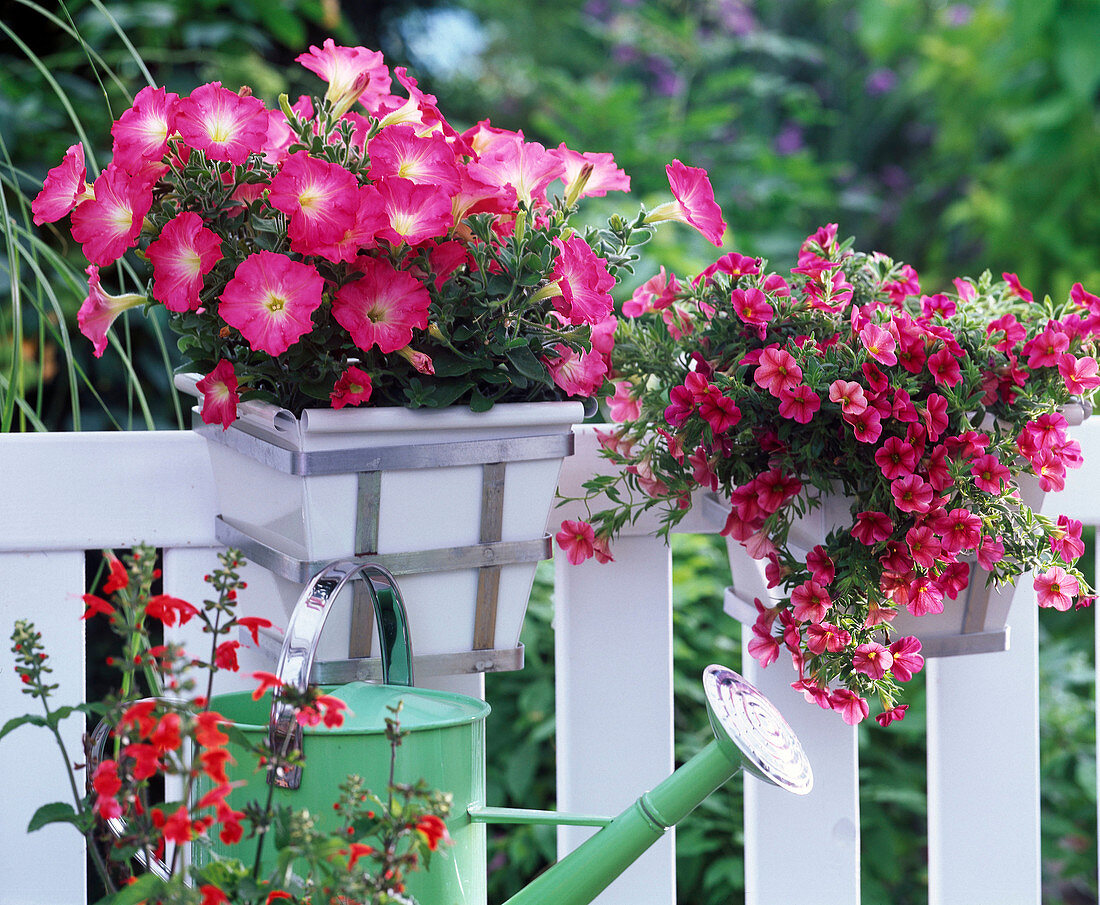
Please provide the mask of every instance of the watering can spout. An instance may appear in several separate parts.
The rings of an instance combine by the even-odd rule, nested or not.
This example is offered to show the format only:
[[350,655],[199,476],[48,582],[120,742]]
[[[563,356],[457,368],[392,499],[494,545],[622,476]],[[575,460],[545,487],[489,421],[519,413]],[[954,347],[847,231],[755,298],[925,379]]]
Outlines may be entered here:
[[796,794],[806,794],[812,789],[812,775],[807,759],[795,735],[772,704],[735,672],[721,666],[709,666],[704,675],[708,713],[717,738],[656,787],[645,793],[606,826],[508,900],[504,905],[587,905],[664,834],[741,769]]

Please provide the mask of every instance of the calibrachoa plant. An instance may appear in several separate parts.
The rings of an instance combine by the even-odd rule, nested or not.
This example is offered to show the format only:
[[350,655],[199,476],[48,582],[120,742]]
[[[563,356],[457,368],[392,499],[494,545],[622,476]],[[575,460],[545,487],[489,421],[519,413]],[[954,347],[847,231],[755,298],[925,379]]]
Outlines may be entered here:
[[[50,173],[32,207],[36,224],[71,217],[71,231],[89,261],[89,290],[77,320],[99,357],[108,345],[108,329],[121,312],[140,305],[164,305],[190,369],[202,372],[203,420],[230,425],[240,398],[268,399],[297,413],[308,406],[384,405],[441,407],[461,402],[481,411],[498,402],[594,396],[606,374],[616,321],[610,292],[658,221],[672,219],[692,224],[717,245],[725,228],[705,172],[674,160],[667,168],[673,199],[629,222],[616,215],[604,229],[577,231],[569,223],[580,199],[629,189],[629,179],[608,154],[548,148],[484,121],[459,134],[401,66],[391,74],[377,51],[335,46],[331,38],[297,60],[329,84],[324,97],[282,98],[273,110],[244,88],[234,92],[215,81],[183,97],[153,86],[142,90],[113,126],[113,158],[92,185],[87,183],[83,145],[76,144]],[[147,291],[113,296],[104,287],[104,271],[132,249],[151,266]]]
[[[729,252],[688,282],[662,271],[639,288],[625,305],[614,352],[609,427],[599,432],[602,454],[621,468],[584,484],[591,519],[566,521],[556,538],[573,563],[612,557],[608,543],[623,526],[651,507],[660,507],[664,534],[683,517],[697,492],[716,492],[730,507],[722,533],[763,562],[777,600],[759,601],[748,651],[766,667],[787,648],[799,673],[794,687],[854,725],[870,714],[868,699],[879,699],[883,726],[905,715],[899,686],[924,666],[918,638],[897,636],[890,622],[902,608],[917,616],[939,612],[973,581],[1011,582],[1032,569],[1039,605],[1063,610],[1089,602],[1091,591],[1074,563],[1083,550],[1080,521],[1038,515],[1018,496],[1022,485],[1033,480],[1045,491],[1061,490],[1067,469],[1081,466],[1080,446],[1066,435],[1065,406],[1089,402],[1100,383],[1093,347],[1100,328],[1100,299],[1077,284],[1066,301],[1036,300],[1013,274],[956,280],[950,292],[925,293],[912,267],[838,243],[833,223],[807,239],[790,274],[769,273],[764,261]],[[787,541],[792,522],[839,494],[845,498],[840,521],[808,552]]]
[[[444,821],[451,796],[429,789],[423,781],[411,785],[394,781],[393,766],[402,737],[397,706],[385,723],[392,756],[387,797],[371,794],[360,777],[351,774],[332,797],[339,826],[320,830],[316,815],[273,804],[272,796],[232,807],[226,765],[243,750],[255,756],[258,770],[280,771],[301,763],[300,752],[253,742],[209,706],[214,672],[238,669],[239,641],[227,637],[244,629],[257,639],[259,629],[272,624],[264,619],[235,615],[242,560],[237,550],[220,555],[221,567],[206,577],[217,595],[199,607],[168,595],[150,593],[156,573],[154,550],[142,546],[122,560],[108,553],[109,576],[101,594],[85,594],[86,618],[103,615],[122,642],[124,655],[108,661],[122,671],[122,693],[101,701],[55,708],[50,700],[57,686],[48,682],[51,669],[38,632],[29,621],[17,621],[12,637],[17,672],[28,695],[41,701],[44,713],[12,718],[0,730],[0,738],[26,723],[46,727],[55,735],[68,771],[74,801],[46,804],[34,814],[28,832],[52,822],[72,822],[85,838],[112,905],[143,902],[177,905],[259,905],[330,902],[379,904],[414,901],[404,889],[408,872],[430,867],[431,854],[450,839]],[[345,703],[312,687],[302,692],[261,671],[254,699],[273,688],[294,708],[299,725],[337,727],[343,723]],[[74,764],[58,727],[72,713],[101,713],[111,733],[99,752],[86,736],[86,763]],[[177,644],[150,644],[149,619],[170,627],[198,619],[211,639],[207,660],[190,659]],[[223,852],[245,839],[258,839],[249,863],[225,854],[205,859],[203,866],[183,864],[183,844],[208,847],[216,837]],[[170,776],[181,793],[178,801],[163,801],[156,793]],[[152,696],[142,698],[137,674],[148,676]],[[274,868],[260,868],[266,840]],[[206,670],[205,684],[196,688],[194,670]],[[74,771],[87,769],[82,783]]]

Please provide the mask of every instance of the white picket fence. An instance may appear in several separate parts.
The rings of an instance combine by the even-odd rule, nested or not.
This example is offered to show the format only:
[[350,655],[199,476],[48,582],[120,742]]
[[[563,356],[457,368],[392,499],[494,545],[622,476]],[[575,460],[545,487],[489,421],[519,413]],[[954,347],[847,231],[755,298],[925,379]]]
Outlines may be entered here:
[[[165,592],[195,601],[206,596],[202,576],[215,564],[214,495],[204,442],[188,432],[16,435],[0,436],[0,627],[6,637],[15,618],[34,618],[52,655],[60,703],[82,698],[85,658],[82,593],[87,551],[146,542],[165,549]],[[1040,900],[1037,620],[1029,581],[1014,605],[1010,651],[930,661],[928,670],[928,844],[930,905],[1037,905]],[[555,598],[558,806],[564,812],[617,813],[673,769],[671,557],[664,544],[642,534],[625,537],[615,546],[615,564],[571,567],[557,557]],[[858,750],[854,728],[806,703],[788,686],[793,676],[779,664],[761,672],[746,654],[746,676],[773,700],[797,732],[812,763],[816,785],[811,795],[801,799],[746,778],[745,782],[746,900],[750,905],[798,903],[849,905],[860,902]],[[0,744],[0,905],[59,905],[86,901],[85,857],[79,836],[69,827],[51,826],[28,835],[24,828],[38,804],[70,798],[59,754],[44,730],[24,726]],[[672,905],[675,901],[674,845],[672,832],[597,899],[600,905]],[[1054,505],[1088,524],[1100,523],[1100,466],[1094,464],[1073,475]],[[6,642],[0,660],[0,723],[28,709]],[[574,487],[598,465],[589,436],[579,433],[578,453],[563,468],[562,487]],[[1088,462],[1100,464],[1100,418],[1076,430]],[[561,853],[574,847],[593,830],[563,826],[558,836]],[[465,677],[433,684],[478,694],[482,682]],[[70,720],[68,750],[80,756],[80,728]],[[245,611],[263,615],[262,595],[249,593]],[[714,530],[695,518],[684,530]]]

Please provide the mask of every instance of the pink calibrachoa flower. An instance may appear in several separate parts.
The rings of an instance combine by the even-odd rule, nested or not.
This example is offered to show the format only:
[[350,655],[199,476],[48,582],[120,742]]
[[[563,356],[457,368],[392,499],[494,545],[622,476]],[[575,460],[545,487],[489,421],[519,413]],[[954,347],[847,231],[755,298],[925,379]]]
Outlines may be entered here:
[[1044,607],[1051,607],[1061,611],[1067,611],[1073,603],[1073,599],[1079,592],[1080,588],[1078,580],[1067,572],[1060,566],[1054,566],[1048,571],[1034,578],[1033,586],[1038,596],[1038,605]]
[[1070,343],[1070,337],[1063,331],[1051,326],[1023,346],[1022,352],[1028,356],[1027,363],[1028,368],[1034,370],[1041,367],[1056,367],[1064,353],[1068,350]]
[[863,327],[859,334],[859,338],[863,346],[875,361],[888,366],[892,366],[897,364],[896,348],[897,344],[896,339],[887,329],[877,324],[870,323]]
[[874,460],[879,466],[883,476],[889,480],[893,480],[913,473],[917,465],[918,455],[916,449],[910,444],[898,437],[889,437],[875,453]]
[[622,312],[625,317],[636,318],[649,311],[666,308],[673,303],[676,295],[682,288],[675,275],[670,273],[666,275],[665,268],[661,265],[658,274],[652,277],[636,289],[630,298],[623,305]]
[[562,550],[567,554],[570,564],[579,565],[594,555],[596,539],[592,525],[584,521],[578,520],[563,520],[560,531],[555,535],[555,539]]
[[309,51],[296,57],[295,61],[324,80],[329,84],[324,99],[334,106],[334,116],[339,119],[355,102],[362,100],[367,109],[372,109],[377,100],[388,94],[392,83],[381,52],[373,51],[363,47],[350,47],[336,46],[332,38],[327,38],[321,48],[311,44]]
[[224,359],[217,364],[214,370],[197,382],[196,386],[203,397],[201,416],[204,423],[213,424],[219,423],[227,430],[237,418],[237,405],[240,399],[237,392],[238,384],[232,364]]
[[731,303],[734,311],[742,322],[759,328],[758,335],[763,336],[767,324],[774,315],[774,310],[768,303],[766,297],[762,291],[754,287],[746,289],[733,289],[731,295]]
[[961,378],[961,371],[958,359],[947,349],[941,349],[927,358],[927,367],[937,384],[949,387],[953,387],[958,384]]
[[853,653],[852,667],[854,671],[861,673],[875,680],[883,678],[892,665],[893,661],[892,653],[884,646],[875,642],[867,642],[856,647]]
[[749,654],[765,668],[777,660],[780,652],[780,646],[777,640],[771,633],[770,628],[763,626],[758,622],[752,626],[752,637],[748,642],[747,646]]
[[593,396],[602,384],[607,372],[607,365],[604,357],[593,351],[578,353],[563,344],[558,344],[553,348],[558,357],[546,360],[555,384],[568,395],[582,397]]
[[857,382],[838,379],[829,384],[829,401],[839,404],[844,415],[859,416],[866,410],[868,403],[864,390]]
[[365,257],[359,259],[357,265],[364,276],[338,289],[332,305],[333,318],[347,330],[358,347],[367,352],[376,344],[383,353],[395,352],[411,343],[414,329],[426,329],[431,298],[426,287],[410,273],[397,270],[387,260]]
[[714,385],[709,385],[705,393],[699,397],[699,416],[708,422],[713,436],[717,437],[725,433],[739,422],[741,417],[741,411],[732,399],[722,394],[718,387]]
[[832,604],[832,600],[825,587],[810,579],[792,590],[790,599],[793,606],[792,615],[799,622],[808,621],[819,624]]
[[86,258],[92,263],[101,266],[111,265],[126,251],[135,246],[142,226],[142,221],[152,204],[152,187],[144,178],[131,176],[115,164],[110,164],[97,178],[93,187],[94,198],[82,202],[72,210],[72,235],[81,245]]
[[913,616],[921,616],[930,613],[939,613],[943,611],[943,593],[934,578],[930,576],[919,576],[912,582],[906,607]]
[[890,652],[892,656],[891,673],[898,682],[909,682],[913,676],[922,670],[925,662],[924,657],[919,653],[923,646],[917,637],[907,636],[895,640],[890,646]]
[[906,541],[914,564],[924,569],[930,569],[938,559],[941,549],[940,542],[928,525],[918,525],[908,530],[906,534]]
[[943,551],[949,553],[957,553],[967,550],[975,549],[980,542],[981,519],[965,508],[960,507],[952,510],[937,527],[941,534]]
[[86,182],[86,168],[83,144],[78,142],[68,148],[60,164],[49,170],[42,189],[32,202],[33,222],[38,225],[59,220],[71,212],[79,201],[86,200],[93,196],[86,194],[89,187]]
[[930,441],[936,442],[946,429],[949,423],[947,413],[948,404],[946,398],[936,393],[930,393],[925,401],[925,407],[922,412],[922,419]]
[[397,177],[407,179],[414,183],[438,186],[451,196],[461,191],[461,179],[454,148],[441,134],[419,135],[412,124],[400,124],[383,129],[368,142],[367,149],[370,160],[370,178],[374,180]]
[[222,257],[221,242],[217,234],[204,226],[201,216],[185,210],[164,226],[158,238],[149,244],[145,254],[152,264],[154,277],[153,294],[170,312],[194,311],[199,308],[203,279]]
[[974,477],[976,486],[980,489],[995,495],[1000,494],[1005,483],[1011,483],[1011,474],[1008,468],[1002,464],[995,454],[986,454],[975,459],[971,467],[971,473]]
[[640,414],[640,401],[629,394],[633,385],[628,381],[618,381],[613,383],[615,390],[614,394],[608,400],[609,413],[613,422],[619,422],[635,420]]
[[226,323],[239,330],[252,349],[262,351],[273,356],[279,355],[313,329],[312,316],[321,303],[325,281],[312,265],[296,261],[284,255],[266,251],[252,253],[240,263],[221,295],[217,312]]
[[851,641],[850,633],[830,623],[817,623],[807,626],[805,634],[807,643],[807,647],[812,654],[819,655],[827,651],[837,653],[843,650]]
[[820,399],[808,385],[800,384],[790,388],[785,388],[780,391],[778,412],[782,417],[790,419],[802,424],[807,424],[812,420],[814,415],[820,408],[821,403]]
[[149,162],[160,163],[168,149],[168,140],[175,130],[175,111],[179,96],[164,89],[147,86],[138,92],[131,107],[122,114],[112,127],[113,145],[113,161],[130,173],[137,173]]
[[[581,152],[569,150],[563,142],[558,148],[549,150],[549,154],[558,158],[564,166],[562,177],[567,197],[573,192],[580,179],[584,179],[583,185],[577,193],[576,198],[593,197],[604,197],[608,191],[630,191],[630,177],[615,164],[612,153]],[[586,168],[588,175],[584,176]]]
[[903,719],[910,704],[900,704],[888,710],[883,711],[875,716],[875,720],[881,726],[885,728],[895,721],[899,721]]
[[881,416],[876,408],[868,407],[858,414],[848,415],[843,415],[843,420],[852,426],[853,432],[857,441],[870,444],[876,443],[882,433]]
[[1080,394],[1086,391],[1100,386],[1100,367],[1093,356],[1084,356],[1078,358],[1068,353],[1059,356],[1058,363],[1059,372],[1063,378],[1067,390],[1073,394]]
[[1066,563],[1072,563],[1084,553],[1084,544],[1082,540],[1082,522],[1064,515],[1059,515],[1056,527],[1051,535],[1050,542],[1052,551],[1058,554]]
[[688,166],[676,159],[666,166],[671,190],[676,200],[657,208],[646,217],[648,223],[664,219],[674,219],[694,227],[716,246],[721,246],[726,226],[722,213],[714,198],[714,192],[707,173],[704,169]]
[[793,356],[785,350],[777,348],[766,348],[761,354],[759,364],[753,376],[754,382],[778,399],[783,389],[791,389],[802,382],[802,371]]
[[982,539],[976,553],[976,558],[979,566],[987,571],[992,571],[996,564],[1004,558],[1005,549],[1000,537],[994,538],[987,535],[982,537]]
[[438,186],[429,184],[418,184],[406,179],[392,177],[377,183],[388,225],[377,232],[378,236],[387,240],[394,245],[417,245],[431,239],[445,237],[450,230],[453,222],[453,210],[450,196]]
[[373,388],[370,375],[359,368],[354,366],[349,366],[338,379],[330,396],[332,407],[338,409],[351,405],[358,405],[369,400]]
[[856,725],[869,715],[869,706],[867,701],[849,689],[839,689],[830,696],[830,704],[833,710],[839,713],[848,725]]
[[908,474],[893,481],[890,488],[894,503],[898,510],[905,512],[923,513],[928,512],[934,492],[931,486],[918,475],[914,474]]
[[243,166],[250,153],[261,153],[267,139],[268,119],[266,109],[260,100],[249,95],[240,95],[222,87],[221,82],[213,82],[194,89],[189,97],[180,99],[177,104],[175,125],[185,143],[191,147],[204,152],[209,159]]
[[558,251],[550,278],[558,283],[562,295],[554,298],[554,308],[573,324],[596,324],[606,319],[613,312],[613,300],[609,291],[615,286],[615,279],[608,273],[606,260],[597,256],[581,236],[574,234],[565,243],[556,238],[551,242]]
[[1025,301],[1030,302],[1034,301],[1033,295],[1030,291],[1023,287],[1018,277],[1015,273],[1004,272],[1001,277],[1009,284],[1010,290],[1010,294],[1016,295]]
[[880,511],[865,511],[857,513],[855,526],[851,530],[851,536],[863,544],[869,546],[882,542],[888,539],[893,530],[893,523],[887,514]]
[[89,291],[78,312],[77,319],[80,332],[93,343],[93,352],[96,358],[101,357],[107,346],[107,332],[114,321],[123,311],[142,305],[146,302],[145,296],[133,293],[116,296],[104,292],[100,283],[99,268],[93,264],[87,267],[85,271],[89,279]]
[[806,564],[811,573],[813,580],[826,587],[835,579],[835,565],[824,547],[818,544],[807,554]]

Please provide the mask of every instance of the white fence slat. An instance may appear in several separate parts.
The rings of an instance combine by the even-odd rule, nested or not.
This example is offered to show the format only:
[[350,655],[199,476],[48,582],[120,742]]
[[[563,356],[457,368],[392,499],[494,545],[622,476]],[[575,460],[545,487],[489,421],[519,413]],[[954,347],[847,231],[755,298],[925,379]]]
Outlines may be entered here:
[[204,440],[187,430],[137,433],[23,434],[4,435],[0,448],[0,474],[3,478],[0,500],[0,551],[21,551],[94,549],[109,545],[127,546],[142,541],[158,546],[214,545],[214,484]]
[[[671,555],[664,543],[651,537],[621,538],[612,549],[617,561],[601,565],[592,560],[578,567],[570,566],[561,552],[556,553],[555,608],[554,618],[557,734],[557,806],[561,811],[616,815],[671,773],[673,765],[671,574]],[[675,902],[674,830],[670,831],[595,900],[598,905],[658,905]],[[583,827],[558,827],[558,852],[562,857],[595,832]]]
[[[86,898],[86,856],[82,837],[72,825],[51,824],[33,833],[25,833],[29,821],[39,806],[51,802],[74,802],[60,751],[51,733],[44,727],[22,726],[0,741],[0,776],[5,784],[0,797],[0,905],[56,905],[60,903],[83,903]],[[0,553],[0,631],[4,640],[0,657],[0,724],[23,713],[43,714],[40,701],[22,693],[23,686],[16,677],[10,639],[15,619],[30,618],[41,633],[53,672],[49,680],[60,684],[50,701],[51,708],[79,703],[84,699],[84,606],[80,596],[84,588],[84,557],[82,552]],[[79,714],[60,724],[70,760],[84,763],[81,739],[85,727]],[[78,791],[83,792],[84,772],[78,773]]]
[[845,724],[839,715],[806,703],[802,694],[789,687],[799,676],[783,652],[779,660],[763,670],[748,653],[745,640],[742,645],[743,670],[748,681],[757,687],[778,709],[802,743],[814,775],[814,788],[807,796],[797,796],[748,776],[744,776],[746,905],[772,905],[811,901],[816,905],[858,905],[860,898],[858,747],[856,729]]
[[1038,714],[1038,618],[1030,574],[1021,577],[1009,620],[1011,630],[1009,651],[938,659],[928,662],[928,812],[930,905],[954,905],[961,902],[996,902],[1005,905],[1036,905],[1040,902],[1039,763]]

